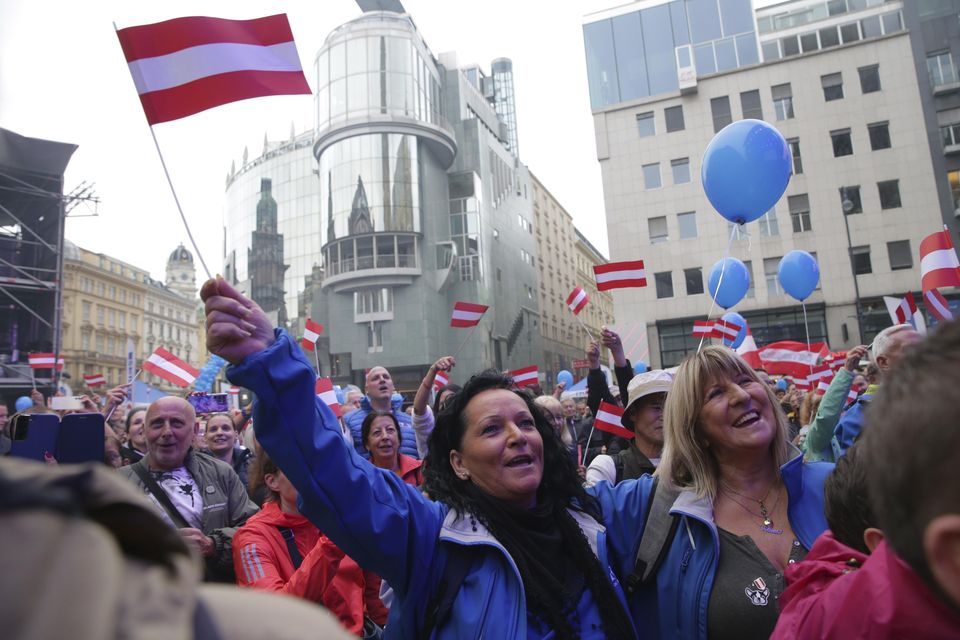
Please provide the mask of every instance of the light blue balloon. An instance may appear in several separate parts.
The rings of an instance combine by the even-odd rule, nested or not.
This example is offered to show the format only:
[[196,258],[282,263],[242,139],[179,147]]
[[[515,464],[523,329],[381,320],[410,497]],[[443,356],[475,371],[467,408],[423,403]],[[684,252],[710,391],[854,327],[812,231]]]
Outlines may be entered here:
[[635,364],[634,362],[633,371],[636,376],[649,370],[648,364],[642,361],[637,361]]
[[816,260],[810,253],[799,250],[792,250],[781,259],[778,269],[778,279],[783,289],[791,296],[799,301],[803,301],[811,294],[818,284],[820,276],[819,266]]
[[574,385],[574,379],[572,373],[566,370],[561,370],[557,375],[557,383],[564,383],[564,388],[569,389]]
[[333,387],[337,400],[338,404],[342,404],[345,402],[345,398],[341,385],[334,385]]
[[748,328],[747,323],[743,317],[738,313],[734,312],[728,312],[722,316],[723,321],[732,322],[740,325],[741,328],[736,337],[732,340],[725,338],[722,339],[723,344],[733,349],[737,349],[743,342],[747,334]]
[[708,280],[708,289],[710,294],[719,306],[725,309],[729,309],[743,299],[750,286],[750,274],[743,262],[735,258],[726,258],[715,263],[711,269]]
[[701,180],[708,199],[721,216],[734,223],[743,224],[757,219],[773,207],[785,191],[792,172],[792,158],[788,144],[778,130],[766,122],[752,119],[746,119],[731,123],[715,135],[705,150],[701,167]]

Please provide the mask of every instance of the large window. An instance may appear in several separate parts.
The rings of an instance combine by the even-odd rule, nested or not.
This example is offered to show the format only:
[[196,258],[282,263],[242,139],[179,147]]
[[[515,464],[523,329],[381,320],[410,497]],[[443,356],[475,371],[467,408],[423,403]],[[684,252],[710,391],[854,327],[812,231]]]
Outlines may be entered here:
[[881,91],[881,84],[879,72],[879,65],[872,65],[858,68],[862,94],[864,94]]
[[642,170],[644,178],[644,188],[647,190],[656,189],[662,186],[661,180],[660,165],[659,163],[650,163],[652,164],[643,165]]
[[354,292],[355,315],[359,316],[363,315],[393,312],[393,302],[392,289],[388,287],[372,288],[359,290]]
[[741,92],[740,96],[743,119],[752,119],[763,120],[763,114],[759,90],[750,90],[752,91]]
[[840,157],[852,155],[853,151],[851,135],[851,131],[848,127],[847,129],[837,130],[830,132],[834,157]]
[[812,227],[808,195],[806,194],[801,194],[788,197],[788,201],[792,225],[794,233],[799,233],[811,231]]
[[839,188],[841,209],[846,215],[862,213],[862,204],[859,185],[853,186],[845,186]]
[[821,82],[825,101],[832,101],[844,98],[842,75],[841,73],[833,73],[827,75],[821,76]]
[[91,322],[91,317],[92,303],[88,301],[82,301],[82,321],[86,323]]
[[851,248],[851,257],[853,268],[855,275],[872,274],[872,266],[870,254],[870,245],[866,245]]
[[673,178],[673,182],[675,185],[688,183],[691,181],[689,159],[687,158],[679,158],[671,161],[671,167]]
[[684,269],[684,275],[687,295],[695,295],[704,293],[704,287],[702,271],[701,267]]
[[944,148],[960,145],[960,122],[941,126],[940,129],[942,140]]
[[899,180],[882,181],[877,183],[881,206],[881,209],[887,209],[898,208],[902,206],[899,188]]
[[935,87],[956,83],[958,80],[956,71],[949,51],[944,51],[927,55],[927,66],[931,83]]
[[669,238],[667,226],[667,220],[665,216],[648,218],[648,226],[650,241],[651,244],[657,244],[667,242]]
[[787,140],[787,142],[790,148],[793,162],[793,174],[798,175],[803,174],[803,167],[801,155],[799,139],[797,138],[792,138]]
[[777,257],[763,259],[764,273],[768,297],[779,297],[783,295],[783,291],[780,285],[778,277],[779,264],[782,256]]
[[638,130],[640,137],[647,137],[654,136],[656,132],[654,116],[654,112],[644,112],[646,113],[637,114],[636,119]]
[[794,118],[794,109],[792,93],[792,89],[790,83],[787,83],[779,85],[773,86],[771,90],[777,120],[780,121]]
[[670,298],[674,296],[673,284],[671,271],[655,273],[655,284],[657,299]]
[[675,106],[666,108],[664,112],[667,132],[674,132],[684,130],[685,126],[683,110],[682,105],[677,105]]
[[779,236],[779,227],[775,209],[771,209],[758,219],[758,224],[761,237]]
[[903,240],[901,241],[893,241],[887,242],[888,253],[891,270],[909,269],[913,267],[913,260],[909,240]]
[[710,99],[713,122],[714,130],[715,134],[732,122],[732,117],[730,103],[728,95]]
[[875,151],[885,149],[892,148],[888,122],[879,122],[877,123],[868,124],[868,129],[871,145],[871,149]]
[[698,234],[697,231],[696,212],[686,212],[677,214],[678,221],[679,233],[680,239],[696,238]]

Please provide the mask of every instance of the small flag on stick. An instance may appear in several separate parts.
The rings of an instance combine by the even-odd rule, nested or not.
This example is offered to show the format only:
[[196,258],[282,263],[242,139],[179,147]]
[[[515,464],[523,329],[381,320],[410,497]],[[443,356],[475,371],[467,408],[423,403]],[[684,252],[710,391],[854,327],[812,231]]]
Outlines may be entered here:
[[573,289],[566,300],[566,303],[575,316],[579,314],[589,301],[589,297],[585,290],[582,287],[578,286]]
[[83,376],[86,385],[91,388],[98,386],[105,385],[107,381],[103,373],[99,373],[89,375],[85,374]]
[[604,291],[619,288],[631,288],[648,286],[645,275],[644,261],[640,260],[597,265],[593,267],[595,274],[598,291]]
[[634,432],[623,427],[621,421],[623,414],[623,409],[613,404],[601,401],[594,422],[594,428],[624,438],[631,438],[635,437]]
[[488,308],[488,306],[465,302],[456,302],[454,308],[451,319],[451,327],[464,328],[478,325],[480,320]]
[[325,378],[318,378],[315,384],[315,390],[316,394],[324,403],[328,405],[335,415],[339,418],[341,417],[341,409],[331,379]]
[[323,330],[323,325],[315,322],[308,318],[305,324],[304,334],[301,340],[301,345],[304,350],[315,351],[316,344]]
[[435,376],[433,386],[434,391],[439,391],[443,387],[449,384],[449,378],[445,372],[439,370]]
[[710,337],[713,335],[714,327],[714,322],[710,320],[695,320],[692,335],[699,338]]
[[63,370],[64,362],[63,356],[56,359],[56,367],[54,366],[55,358],[53,353],[28,353],[28,362],[31,369],[52,369]]
[[194,383],[200,372],[162,347],[158,347],[143,364],[143,369],[175,385],[182,387],[187,387]]
[[534,385],[538,383],[538,369],[536,364],[509,372],[516,387],[521,388]]
[[733,321],[727,321],[720,318],[714,321],[713,326],[712,336],[722,340],[734,341],[742,328],[741,325]]
[[947,287],[960,286],[960,263],[949,233],[944,229],[928,236],[921,241],[920,247],[922,288],[924,292]]

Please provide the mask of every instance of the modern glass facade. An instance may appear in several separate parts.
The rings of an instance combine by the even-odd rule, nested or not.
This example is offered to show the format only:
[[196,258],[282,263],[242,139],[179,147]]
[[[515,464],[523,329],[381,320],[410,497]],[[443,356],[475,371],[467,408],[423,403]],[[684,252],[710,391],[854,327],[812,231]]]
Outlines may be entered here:
[[693,63],[699,76],[740,68],[760,62],[751,0],[673,0],[640,10],[627,12],[587,23],[583,26],[591,104],[594,110],[609,105],[680,90],[679,69]]
[[505,58],[498,58],[491,63],[491,70],[494,86],[494,108],[507,127],[507,145],[514,155],[519,156],[514,85],[513,77],[512,60]]

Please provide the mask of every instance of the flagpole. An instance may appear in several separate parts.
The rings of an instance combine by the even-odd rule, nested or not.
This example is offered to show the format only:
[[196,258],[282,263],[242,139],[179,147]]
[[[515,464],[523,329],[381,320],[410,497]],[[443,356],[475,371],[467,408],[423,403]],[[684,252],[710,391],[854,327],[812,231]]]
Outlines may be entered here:
[[585,458],[590,447],[590,443],[592,442],[592,436],[595,430],[596,426],[596,420],[594,419],[588,438],[586,442],[586,447],[583,453],[583,456],[580,463],[583,467],[585,464]]
[[589,330],[586,326],[582,319],[580,318],[578,314],[574,314],[580,325],[587,334],[591,341],[595,341],[597,340]]
[[318,378],[321,375],[320,368],[319,356],[316,343],[314,343],[314,352],[317,370],[317,374]]
[[470,331],[458,347],[454,353],[452,357],[456,359],[462,349],[473,334],[479,325],[479,321],[478,323],[473,325]]
[[31,371],[31,375],[32,387],[35,392],[36,388],[36,383],[34,370],[31,366],[30,371]]

